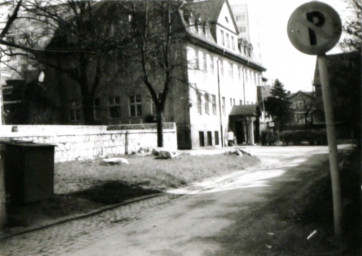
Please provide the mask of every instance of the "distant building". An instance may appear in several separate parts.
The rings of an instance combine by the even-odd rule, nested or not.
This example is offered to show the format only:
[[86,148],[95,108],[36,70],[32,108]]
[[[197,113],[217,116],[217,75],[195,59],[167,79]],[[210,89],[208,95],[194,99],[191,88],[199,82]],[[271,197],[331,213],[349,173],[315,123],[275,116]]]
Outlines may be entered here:
[[256,4],[252,0],[238,0],[234,1],[231,1],[231,8],[234,15],[235,19],[239,32],[238,38],[245,43],[249,43],[253,49],[253,58],[261,62],[262,58],[261,41],[259,31],[260,31],[259,22],[259,15]]
[[291,94],[288,98],[290,105],[291,117],[289,125],[296,126],[300,126],[311,125],[312,123],[313,114],[314,110],[314,97],[313,92],[306,92],[298,91],[298,92]]
[[[362,57],[360,52],[351,52],[347,53],[343,53],[327,55],[326,60],[328,72],[328,76],[331,90],[330,91],[335,123],[337,129],[338,137],[350,138],[351,137],[359,137],[361,132],[361,59]],[[313,84],[315,88],[316,104],[315,103],[316,111],[314,123],[323,126],[325,125],[325,120],[323,106],[322,90],[319,72],[316,64],[314,79]]]

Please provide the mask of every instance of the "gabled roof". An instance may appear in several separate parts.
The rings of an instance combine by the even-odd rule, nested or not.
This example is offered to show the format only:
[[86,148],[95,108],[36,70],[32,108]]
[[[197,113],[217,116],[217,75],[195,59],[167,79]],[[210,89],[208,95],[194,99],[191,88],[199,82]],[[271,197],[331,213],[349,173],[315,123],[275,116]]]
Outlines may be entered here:
[[294,93],[292,93],[292,94],[288,96],[288,98],[292,98],[296,96],[301,94],[311,98],[313,97],[313,92],[308,92],[298,91]]
[[227,4],[228,9],[231,15],[230,15],[236,31],[238,34],[238,30],[233,12],[227,0],[201,0],[203,1],[191,2],[184,5],[181,9],[181,20],[185,29],[186,35],[190,42],[199,46],[210,50],[227,58],[231,59],[235,61],[243,64],[251,68],[255,69],[259,71],[264,71],[267,69],[261,65],[261,64],[250,58],[243,56],[232,51],[222,46],[217,43],[215,38],[210,39],[203,36],[198,35],[198,33],[191,32],[187,24],[187,19],[191,13],[197,19],[199,14],[205,23],[205,21],[209,22],[211,25],[215,27],[224,4]]
[[237,105],[233,106],[229,116],[259,116],[260,114],[260,110],[258,106],[259,105],[254,104],[252,105]]
[[224,5],[225,0],[215,0],[211,1],[210,0],[206,1],[200,1],[187,4],[185,8],[186,10],[194,12],[199,14],[204,17],[208,18],[210,22],[217,22],[223,3]]
[[232,21],[235,28],[238,34],[238,30],[234,15],[232,11],[231,7],[228,1],[224,0],[204,0],[202,1],[194,2],[187,5],[185,9],[199,14],[203,17],[207,17],[210,23],[215,23],[218,21],[221,10],[224,4],[226,3],[229,11],[231,14]]

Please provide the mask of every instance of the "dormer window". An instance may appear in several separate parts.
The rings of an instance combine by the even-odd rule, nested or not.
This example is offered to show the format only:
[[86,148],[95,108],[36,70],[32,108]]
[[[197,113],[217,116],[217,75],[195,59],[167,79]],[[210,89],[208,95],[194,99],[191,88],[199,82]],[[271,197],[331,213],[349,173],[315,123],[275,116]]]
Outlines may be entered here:
[[208,20],[205,24],[205,33],[207,37],[210,37],[211,36],[210,25],[209,21]]
[[226,23],[229,23],[228,17],[226,15],[225,18]]
[[203,27],[201,19],[201,17],[198,17],[197,21],[197,25],[196,23],[198,32],[200,34],[204,33],[203,32]]

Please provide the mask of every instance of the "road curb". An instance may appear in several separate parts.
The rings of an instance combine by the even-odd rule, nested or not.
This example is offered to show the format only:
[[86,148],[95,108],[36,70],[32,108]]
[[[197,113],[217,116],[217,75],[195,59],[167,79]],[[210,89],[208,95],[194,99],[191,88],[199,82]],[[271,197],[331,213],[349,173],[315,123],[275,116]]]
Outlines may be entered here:
[[105,206],[85,213],[76,214],[71,216],[67,216],[45,224],[32,226],[34,227],[25,228],[19,231],[9,232],[0,231],[0,241],[4,240],[20,235],[40,230],[61,224],[67,222],[80,219],[89,217],[110,210],[123,206],[150,199],[151,199],[165,195],[167,194],[163,193],[158,193],[156,194],[148,195],[139,197],[114,204]]

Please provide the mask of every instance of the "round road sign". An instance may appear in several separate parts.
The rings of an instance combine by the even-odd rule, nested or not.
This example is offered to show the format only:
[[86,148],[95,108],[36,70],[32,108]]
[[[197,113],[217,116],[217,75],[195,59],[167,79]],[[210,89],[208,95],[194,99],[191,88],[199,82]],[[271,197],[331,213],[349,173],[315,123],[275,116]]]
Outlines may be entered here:
[[287,29],[289,39],[294,46],[303,53],[314,55],[320,55],[325,53],[334,47],[334,46],[338,41],[341,35],[342,27],[340,18],[337,12],[330,6],[324,3],[314,1],[302,5],[295,10],[290,17],[288,22]]

